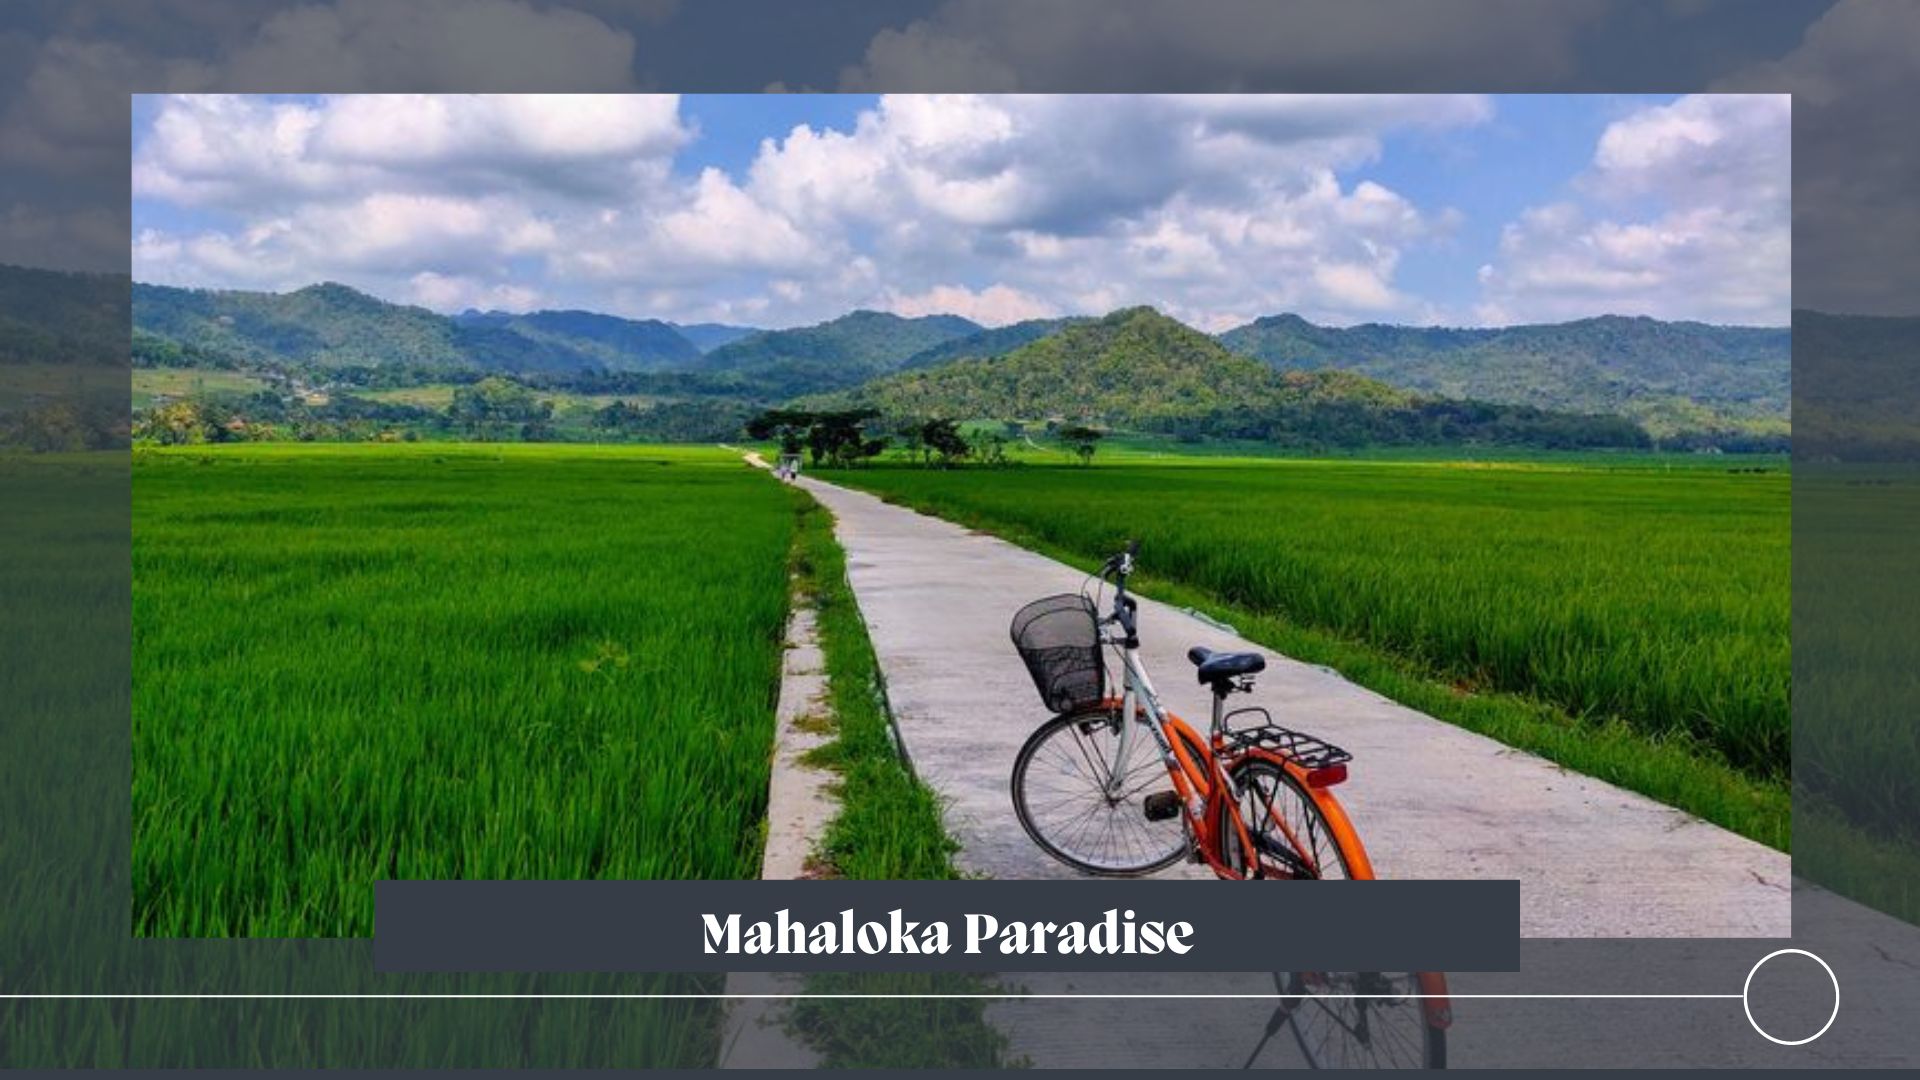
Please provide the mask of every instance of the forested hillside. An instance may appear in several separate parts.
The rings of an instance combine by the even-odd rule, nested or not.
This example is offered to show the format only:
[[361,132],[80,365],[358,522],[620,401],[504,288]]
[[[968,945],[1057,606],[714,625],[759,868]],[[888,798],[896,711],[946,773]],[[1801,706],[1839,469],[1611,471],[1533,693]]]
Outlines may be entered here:
[[126,352],[128,279],[124,275],[64,273],[0,265],[0,364],[53,363],[124,364]]
[[1004,354],[1073,325],[1089,321],[1086,316],[1050,319],[1034,319],[988,329],[953,339],[923,350],[907,358],[900,366],[901,370],[915,370],[934,367],[956,360],[985,358]]
[[1640,447],[1649,442],[1643,429],[1619,418],[1572,415],[1520,406],[1428,399],[1349,371],[1327,370],[1281,372],[1229,351],[1208,336],[1144,306],[1079,323],[999,357],[952,362],[941,367],[884,378],[819,403],[873,407],[892,417],[941,416],[959,419],[1051,419],[1174,434],[1191,439],[1230,437],[1294,445],[1339,446],[1434,444],[1456,441],[1502,442],[1547,447]]
[[517,315],[504,313],[466,314],[455,318],[462,332],[483,328],[503,330],[538,345],[546,346],[558,356],[577,361],[593,362],[608,371],[656,371],[688,366],[700,358],[701,350],[671,324],[652,319],[637,320],[584,311],[539,311]]
[[133,285],[133,326],[156,354],[169,342],[179,351],[256,366],[299,365],[327,368],[394,367],[511,372],[609,371],[654,371],[689,365],[700,358],[700,350],[666,323],[575,311],[536,312],[528,314],[472,313],[450,318],[423,308],[389,303],[340,284],[324,283],[285,293],[193,290],[142,284]]
[[669,324],[700,351],[704,353],[758,332],[760,328],[708,322],[688,324],[674,323]]
[[899,369],[910,356],[948,341],[977,333],[983,328],[969,320],[948,314],[911,318],[863,309],[818,325],[786,330],[761,331],[712,350],[703,358],[702,371],[735,373],[771,398],[847,388]]
[[1266,317],[1220,335],[1224,346],[1284,370],[1345,369],[1428,394],[1633,417],[1658,431],[1736,423],[1768,430],[1784,430],[1790,409],[1790,331],[1786,328],[1731,327],[1609,316],[1556,324],[1469,329],[1368,324],[1344,329],[1319,326],[1291,314]]

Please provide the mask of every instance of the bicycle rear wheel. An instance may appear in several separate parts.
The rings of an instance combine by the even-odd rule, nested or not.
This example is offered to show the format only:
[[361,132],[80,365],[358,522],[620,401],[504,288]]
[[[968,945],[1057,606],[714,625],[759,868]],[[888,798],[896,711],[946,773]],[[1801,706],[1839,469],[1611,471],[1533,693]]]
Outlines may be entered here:
[[[1148,795],[1171,790],[1172,785],[1151,733],[1138,724],[1129,736],[1125,761],[1118,761],[1122,720],[1117,709],[1056,716],[1033,733],[1016,757],[1010,786],[1017,817],[1032,840],[1052,857],[1084,873],[1103,876],[1135,876],[1160,870],[1180,859],[1190,848],[1182,816],[1175,805],[1172,816],[1150,819],[1143,802]],[[1118,774],[1119,784],[1108,784]]]
[[1313,1068],[1446,1068],[1446,1029],[1430,1022],[1419,996],[1422,985],[1412,973],[1276,973],[1275,982],[1281,993],[1303,995],[1291,1004],[1288,1022],[1303,1057]]
[[1354,868],[1365,864],[1362,854],[1350,851],[1306,788],[1278,762],[1263,756],[1247,756],[1232,764],[1228,773],[1234,795],[1233,802],[1256,850],[1256,859],[1247,859],[1227,806],[1223,805],[1217,830],[1223,863],[1249,876],[1289,879],[1346,879],[1354,876]]

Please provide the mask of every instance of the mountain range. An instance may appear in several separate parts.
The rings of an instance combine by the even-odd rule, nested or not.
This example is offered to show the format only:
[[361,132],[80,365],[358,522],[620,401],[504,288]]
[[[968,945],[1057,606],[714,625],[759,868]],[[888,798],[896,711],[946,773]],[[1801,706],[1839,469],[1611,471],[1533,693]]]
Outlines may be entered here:
[[1572,449],[1628,449],[1649,446],[1648,433],[1625,418],[1422,395],[1340,368],[1283,370],[1226,349],[1218,340],[1145,306],[1071,324],[999,356],[957,360],[930,368],[884,376],[837,395],[802,400],[801,404],[872,407],[889,416],[946,416],[1080,422],[1126,430],[1159,432],[1190,440],[1235,438],[1275,445],[1327,448],[1476,442]]
[[59,272],[0,265],[0,364],[41,363],[125,364],[128,328],[126,309],[129,281],[122,275]]
[[1322,327],[1287,313],[1260,319],[1220,335],[1223,345],[1284,370],[1342,369],[1438,396],[1625,415],[1657,428],[1675,428],[1724,421],[1785,425],[1790,409],[1790,329],[1731,327],[1637,317],[1604,316],[1554,324],[1465,329],[1368,324],[1345,328]]
[[1785,432],[1789,419],[1790,333],[1786,328],[1731,327],[1609,316],[1564,323],[1476,329],[1389,326],[1323,327],[1291,314],[1265,317],[1211,338],[1147,308],[1126,309],[1103,318],[1040,319],[990,329],[956,315],[902,316],[863,309],[813,326],[768,331],[717,324],[683,325],[580,311],[468,312],[452,316],[381,300],[330,282],[285,293],[192,290],[133,284],[135,354],[225,358],[230,364],[327,368],[399,365],[426,370],[481,371],[572,377],[587,373],[634,373],[686,381],[689,395],[715,390],[769,402],[826,395],[952,415],[1035,414],[1154,417],[1190,415],[1298,394],[1320,380],[1276,380],[1276,375],[1344,373],[1343,391],[1482,401],[1571,413],[1624,415],[1658,431],[1724,427]]

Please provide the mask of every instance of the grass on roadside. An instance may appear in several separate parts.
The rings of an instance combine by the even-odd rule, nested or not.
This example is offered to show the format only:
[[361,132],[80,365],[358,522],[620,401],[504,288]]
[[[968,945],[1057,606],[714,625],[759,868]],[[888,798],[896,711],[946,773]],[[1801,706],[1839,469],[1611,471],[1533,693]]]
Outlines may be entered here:
[[1920,925],[1920,851],[1911,840],[1886,837],[1862,826],[1835,809],[1831,803],[1803,787],[1799,789],[1794,825],[1797,842],[1802,853],[1794,859],[1795,876],[1912,924]]
[[[951,859],[958,846],[945,833],[938,796],[914,776],[895,745],[876,657],[846,575],[845,556],[834,537],[832,515],[823,507],[802,495],[793,565],[803,599],[815,606],[817,632],[828,678],[828,725],[837,738],[821,747],[811,760],[840,774],[840,812],[829,826],[817,857],[823,874],[863,880],[953,879],[960,876]],[[816,973],[805,980],[809,994],[859,993],[900,995],[893,998],[797,999],[786,1018],[790,1030],[820,1053],[823,1068],[1001,1067],[1024,1063],[1007,1060],[1007,1038],[985,1020],[985,1000],[939,996],[994,991],[994,981],[970,973]]]
[[992,981],[967,973],[918,972],[820,974],[808,977],[808,993],[881,993],[902,995],[896,998],[848,999],[803,998],[795,1001],[788,1019],[790,1026],[822,1054],[820,1068],[1022,1068],[1030,1064],[1024,1059],[1009,1059],[1007,1038],[984,1020],[986,1001],[976,998],[957,998],[949,995],[992,991]]
[[937,794],[913,776],[898,752],[883,697],[881,677],[864,622],[846,578],[845,555],[834,538],[832,514],[808,497],[800,508],[793,565],[804,599],[815,607],[819,639],[829,683],[828,704],[835,739],[821,747],[810,760],[839,773],[841,810],[828,829],[818,857],[828,876],[865,880],[951,879],[958,876],[950,859],[957,845],[944,833]]

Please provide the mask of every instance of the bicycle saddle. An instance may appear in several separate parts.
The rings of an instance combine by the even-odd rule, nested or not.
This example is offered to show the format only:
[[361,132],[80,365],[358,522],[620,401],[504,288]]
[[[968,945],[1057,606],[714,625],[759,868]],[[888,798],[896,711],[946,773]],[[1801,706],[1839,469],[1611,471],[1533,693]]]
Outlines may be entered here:
[[1197,667],[1198,682],[1220,684],[1235,677],[1252,674],[1265,670],[1265,660],[1261,654],[1249,652],[1217,652],[1201,646],[1194,646],[1189,650],[1188,657]]

